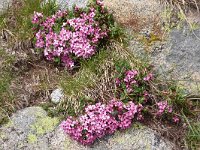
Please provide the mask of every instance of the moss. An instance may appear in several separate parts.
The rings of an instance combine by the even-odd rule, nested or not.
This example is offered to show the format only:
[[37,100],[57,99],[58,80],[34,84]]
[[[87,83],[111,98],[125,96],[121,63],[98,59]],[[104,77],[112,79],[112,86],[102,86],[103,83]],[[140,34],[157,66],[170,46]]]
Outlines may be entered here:
[[49,132],[53,131],[58,124],[59,123],[59,119],[57,118],[45,117],[43,118],[38,118],[35,124],[32,125],[31,128],[37,135],[41,135],[41,136],[48,132]]
[[35,113],[35,115],[38,119],[46,117],[46,114],[43,112],[39,111]]
[[66,148],[66,149],[70,147],[71,143],[71,141],[69,140],[65,140],[64,143],[64,148]]
[[133,124],[132,128],[137,129],[144,129],[146,127],[141,124],[136,122],[136,123]]
[[5,128],[9,128],[13,126],[14,125],[13,121],[10,120],[7,124],[4,125]]
[[37,136],[33,134],[29,134],[27,138],[28,139],[28,143],[34,144],[33,143],[37,142]]
[[2,132],[0,132],[0,139],[3,140],[7,138],[6,134]]

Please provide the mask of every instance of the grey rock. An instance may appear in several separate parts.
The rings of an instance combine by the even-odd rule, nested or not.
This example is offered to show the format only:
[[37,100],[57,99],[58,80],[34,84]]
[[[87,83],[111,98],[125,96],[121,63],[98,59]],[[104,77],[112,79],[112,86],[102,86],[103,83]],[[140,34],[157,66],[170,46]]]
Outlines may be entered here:
[[65,9],[67,7],[71,9],[73,5],[78,5],[76,6],[83,8],[84,6],[85,8],[88,2],[88,0],[56,0],[57,4],[59,5],[61,9]]
[[185,26],[182,30],[178,30],[176,29],[172,30],[169,36],[169,39],[165,44],[164,48],[154,56],[152,54],[152,62],[156,67],[161,75],[166,79],[173,79],[180,82],[178,83],[186,89],[187,94],[196,94],[200,93],[200,29],[198,29],[193,32],[192,32],[186,27]]
[[51,101],[56,104],[60,102],[62,99],[63,101],[64,95],[62,89],[59,88],[55,90],[51,93],[50,98],[51,96]]
[[11,4],[11,0],[0,0],[0,14],[7,9],[10,4]]
[[59,122],[57,118],[52,118],[48,117],[46,113],[42,108],[38,107],[30,107],[23,110],[18,111],[17,113],[12,116],[10,122],[0,128],[0,149],[5,150],[22,150],[20,149],[27,150],[144,150],[148,149],[153,150],[171,150],[175,147],[172,143],[158,135],[157,133],[150,129],[141,125],[133,127],[125,131],[117,132],[114,135],[108,136],[102,139],[97,140],[91,147],[86,147],[79,144],[64,133],[62,129],[58,126]]
[[115,20],[125,26],[133,29],[134,30],[140,30],[141,28],[153,25],[154,21],[162,11],[163,7],[157,0],[104,0],[104,3],[108,10],[113,13]]
[[5,125],[0,128],[0,149],[5,150],[17,150],[21,149],[26,150],[35,150],[39,149],[44,150],[48,150],[49,148],[48,143],[49,139],[52,135],[54,130],[58,123],[58,119],[56,118],[51,118],[47,116],[47,114],[42,108],[38,107],[30,107],[23,110],[19,111],[11,117],[11,119],[9,123]]
[[[173,29],[166,38],[166,40],[153,42],[152,44],[148,46],[148,52],[145,46],[141,41],[137,39],[137,36],[133,38],[130,42],[129,48],[134,54],[134,55],[138,57],[144,61],[148,61],[155,66],[154,70],[158,73],[162,80],[176,80],[178,84],[185,92],[185,94],[199,95],[200,91],[200,29],[197,29],[193,32],[190,31],[186,25],[181,29]],[[139,35],[142,36],[144,35]]]
[[125,131],[119,132],[117,132],[113,135],[105,138],[98,141],[91,147],[85,147],[80,145],[65,135],[64,134],[62,130],[58,128],[55,132],[54,136],[52,138],[53,142],[51,142],[51,148],[57,150],[64,150],[68,148],[68,149],[73,150],[148,150],[146,149],[153,150],[171,150],[175,148],[173,144],[166,140],[160,137],[157,133],[150,129],[146,127],[142,126],[138,127],[133,127],[130,129]]

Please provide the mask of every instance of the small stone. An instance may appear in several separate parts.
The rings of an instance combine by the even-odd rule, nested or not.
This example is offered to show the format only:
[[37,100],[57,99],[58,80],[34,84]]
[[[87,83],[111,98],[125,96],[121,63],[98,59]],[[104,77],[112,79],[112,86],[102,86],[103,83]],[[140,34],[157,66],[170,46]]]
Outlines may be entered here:
[[0,14],[7,9],[11,2],[11,0],[0,0]]
[[63,101],[64,95],[62,89],[59,88],[57,89],[52,92],[50,98],[51,96],[51,101],[56,104],[60,102],[62,99]]

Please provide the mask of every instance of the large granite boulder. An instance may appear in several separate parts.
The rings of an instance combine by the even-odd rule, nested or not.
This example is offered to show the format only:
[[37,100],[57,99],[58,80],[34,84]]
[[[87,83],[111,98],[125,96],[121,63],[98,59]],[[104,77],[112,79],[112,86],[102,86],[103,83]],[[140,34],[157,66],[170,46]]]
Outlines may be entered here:
[[182,28],[184,29],[179,30],[175,29],[170,32],[169,37],[167,41],[159,52],[155,50],[151,57],[152,57],[152,62],[156,67],[161,75],[162,75],[164,79],[172,79],[178,81],[179,85],[186,89],[187,94],[199,95],[200,91],[200,29],[195,30],[192,32],[186,27]]
[[128,130],[119,132],[117,132],[113,135],[107,137],[103,139],[99,139],[92,147],[85,147],[70,139],[63,131],[59,126],[59,120],[56,118],[52,118],[48,117],[46,112],[42,108],[38,107],[30,107],[23,110],[18,111],[17,113],[12,115],[10,122],[0,128],[0,149],[5,150],[22,150],[20,149],[27,150],[126,150],[144,150],[148,149],[153,150],[172,150],[174,146],[172,143],[158,135],[155,131],[141,125],[134,126]]
[[47,114],[42,108],[38,107],[31,107],[23,110],[19,111],[11,117],[10,122],[2,127],[0,129],[0,149],[5,150],[22,150],[20,149],[27,150],[45,150],[49,149],[49,145],[48,142],[55,127],[57,127],[57,126],[59,122],[57,118],[51,118],[47,116]]

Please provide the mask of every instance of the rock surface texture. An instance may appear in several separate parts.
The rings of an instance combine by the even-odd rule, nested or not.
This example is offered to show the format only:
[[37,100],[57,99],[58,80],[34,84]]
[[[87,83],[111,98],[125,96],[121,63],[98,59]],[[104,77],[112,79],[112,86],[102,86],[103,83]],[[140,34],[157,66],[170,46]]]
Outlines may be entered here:
[[193,32],[192,32],[186,28],[179,30],[176,29],[171,31],[169,37],[168,41],[165,44],[164,48],[159,52],[152,55],[153,61],[153,62],[165,79],[173,79],[177,81],[179,81],[180,85],[182,85],[187,88],[187,92],[193,94],[195,94],[200,93],[200,29],[198,29]]
[[63,9],[67,7],[72,8],[73,5],[77,5],[79,7],[85,7],[87,4],[88,0],[56,0],[57,4],[60,4],[58,5],[62,8],[60,9]]
[[9,5],[11,2],[11,0],[0,0],[0,13],[6,9]]
[[58,88],[59,89],[56,89],[51,93],[50,98],[51,96],[51,101],[56,104],[60,102],[62,99],[63,101],[64,95],[62,89]]
[[51,134],[58,123],[58,119],[48,117],[46,113],[42,108],[38,107],[32,107],[19,111],[11,117],[11,119],[9,123],[4,126],[0,128],[0,149],[3,150],[22,150],[20,149],[27,150],[34,150],[36,149],[45,150],[49,149],[49,145],[48,142],[51,135]]
[[0,128],[0,149],[5,150],[22,150],[20,149],[27,150],[148,150],[146,149],[153,150],[173,150],[173,144],[166,140],[162,138],[152,130],[146,127],[141,126],[132,128],[128,130],[122,132],[118,132],[111,136],[105,138],[105,139],[97,141],[92,147],[85,147],[77,143],[69,138],[58,125],[59,124],[58,119],[48,117],[46,113],[42,108],[38,107],[30,107],[23,110],[19,111],[11,117],[11,119],[9,123]]
[[[154,66],[155,64],[155,70],[159,72],[163,77],[163,79],[179,81],[180,86],[184,88],[187,94],[197,95],[200,91],[200,29],[197,29],[192,33],[184,23],[183,27],[180,29],[170,29],[169,33],[163,34],[165,27],[161,24],[166,23],[166,11],[165,6],[154,0],[104,0],[105,5],[109,11],[114,13],[115,19],[127,29],[128,33],[132,38],[130,42],[129,49],[137,56],[143,59],[147,59],[151,61]],[[192,15],[188,19],[194,23],[199,23],[199,16]]]
[[103,0],[104,4],[108,9],[109,11],[113,13],[114,16],[118,23],[122,24],[133,29],[134,30],[139,30],[147,26],[150,27],[152,23],[153,23],[155,19],[158,19],[158,17],[162,10],[162,5],[159,4],[158,1],[154,0]]

